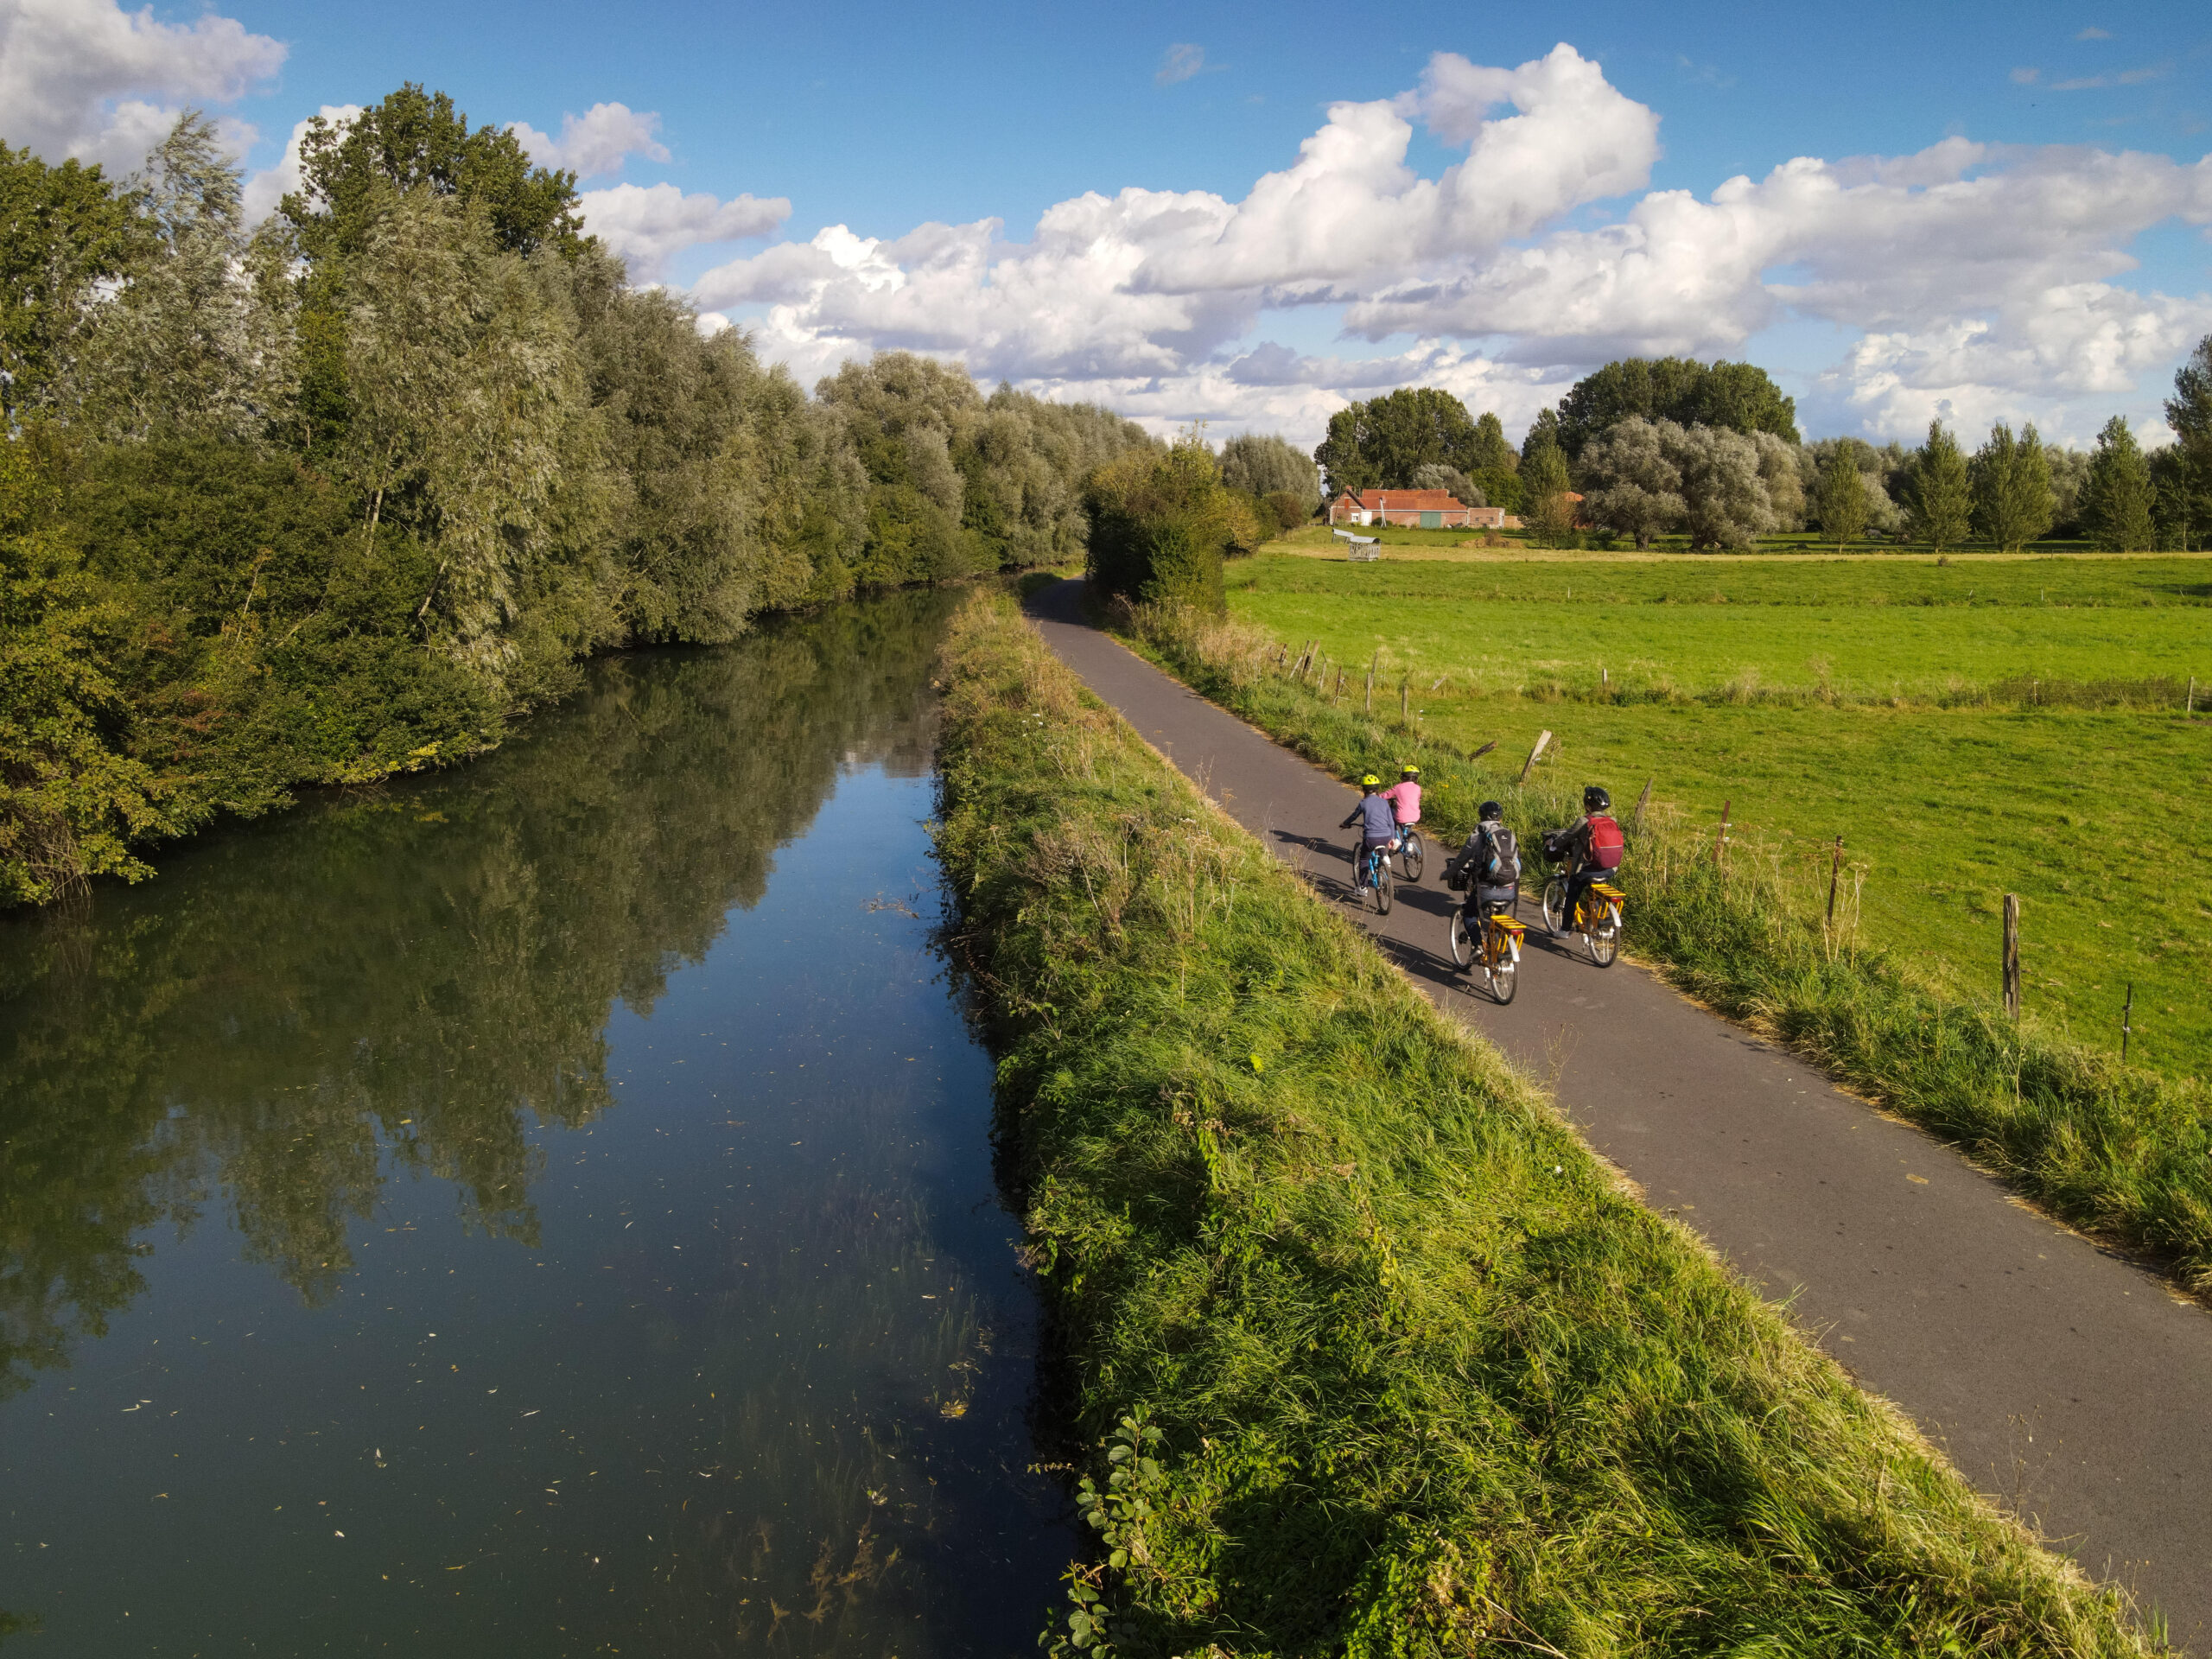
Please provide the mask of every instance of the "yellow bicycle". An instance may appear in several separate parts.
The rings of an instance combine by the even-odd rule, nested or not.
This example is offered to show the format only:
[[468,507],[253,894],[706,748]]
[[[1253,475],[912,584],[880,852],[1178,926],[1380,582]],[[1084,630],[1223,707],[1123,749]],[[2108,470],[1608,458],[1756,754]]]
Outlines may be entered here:
[[1502,1006],[1513,1001],[1526,926],[1495,904],[1488,907],[1478,941],[1470,934],[1463,909],[1454,909],[1450,924],[1450,950],[1454,964],[1465,970],[1479,965],[1485,977],[1488,988],[1494,1001]]
[[1610,965],[1618,956],[1625,898],[1622,890],[1602,880],[1592,884],[1576,904],[1573,918],[1564,916],[1567,876],[1554,875],[1547,882],[1542,897],[1542,911],[1548,931],[1555,936],[1567,931],[1580,932],[1592,960],[1601,968]]

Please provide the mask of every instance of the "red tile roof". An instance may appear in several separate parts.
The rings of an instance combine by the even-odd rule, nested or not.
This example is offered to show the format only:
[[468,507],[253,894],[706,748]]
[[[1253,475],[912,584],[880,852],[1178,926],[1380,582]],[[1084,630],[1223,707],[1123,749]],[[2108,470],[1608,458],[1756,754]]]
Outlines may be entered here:
[[1412,511],[1464,510],[1464,505],[1448,491],[1441,489],[1392,489],[1364,491],[1354,497],[1347,491],[1337,498],[1339,505],[1348,502],[1362,510],[1373,511],[1382,508]]

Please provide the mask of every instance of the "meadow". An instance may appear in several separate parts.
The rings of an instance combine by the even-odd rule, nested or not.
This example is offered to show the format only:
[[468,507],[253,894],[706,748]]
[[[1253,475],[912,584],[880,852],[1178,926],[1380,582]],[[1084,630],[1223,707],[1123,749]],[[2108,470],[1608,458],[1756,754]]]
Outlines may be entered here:
[[1823,887],[1833,837],[1842,835],[1866,934],[1968,995],[1994,995],[2002,893],[2022,895],[2024,976],[2029,1007],[2083,1040],[2116,1049],[2125,987],[2136,988],[2131,1058],[2176,1076],[2202,1075],[2212,1040],[2212,865],[2202,815],[2212,793],[2212,715],[2184,712],[2190,679],[2212,683],[2212,559],[2182,557],[1913,558],[1504,556],[1351,565],[1275,551],[1231,566],[1230,612],[1295,648],[1313,640],[1347,672],[1346,698],[1362,698],[1367,664],[1380,659],[1377,711],[1394,715],[1402,676],[1424,734],[1464,750],[1497,742],[1486,765],[1510,780],[1542,729],[1554,734],[1539,771],[1560,784],[1605,781],[1625,813],[1644,783],[1683,820],[1715,827],[1726,804],[1738,855],[1771,856]]

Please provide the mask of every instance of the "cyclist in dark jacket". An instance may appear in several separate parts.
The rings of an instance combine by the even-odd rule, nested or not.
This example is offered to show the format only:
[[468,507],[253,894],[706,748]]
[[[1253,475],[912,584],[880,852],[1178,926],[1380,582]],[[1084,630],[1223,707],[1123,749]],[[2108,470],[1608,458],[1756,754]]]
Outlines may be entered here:
[[1571,931],[1577,906],[1592,885],[1614,874],[1621,860],[1624,839],[1618,823],[1610,817],[1610,794],[1603,786],[1589,785],[1583,793],[1584,817],[1574,824],[1546,836],[1547,850],[1554,857],[1565,857],[1568,862],[1561,916],[1561,930]]
[[1397,826],[1391,800],[1379,791],[1381,780],[1371,773],[1362,778],[1363,798],[1339,827],[1348,829],[1359,825],[1362,836],[1354,855],[1355,885],[1361,880],[1369,852],[1376,846],[1394,850],[1398,842]]
[[1502,808],[1497,801],[1485,801],[1479,808],[1478,826],[1467,836],[1458,856],[1458,866],[1467,883],[1462,909],[1471,936],[1477,936],[1484,918],[1491,911],[1508,912],[1517,906],[1519,868],[1518,852],[1502,822]]

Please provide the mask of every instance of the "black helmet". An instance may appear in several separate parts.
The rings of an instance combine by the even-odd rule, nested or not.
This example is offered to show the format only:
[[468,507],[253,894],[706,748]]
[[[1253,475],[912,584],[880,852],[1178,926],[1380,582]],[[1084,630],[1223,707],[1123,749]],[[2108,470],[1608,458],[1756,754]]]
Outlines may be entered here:
[[1478,813],[1478,820],[1484,823],[1499,821],[1502,817],[1502,807],[1498,802],[1492,800],[1481,803]]
[[1583,797],[1583,804],[1586,813],[1594,813],[1610,811],[1611,799],[1608,792],[1604,787],[1593,785],[1586,787]]

